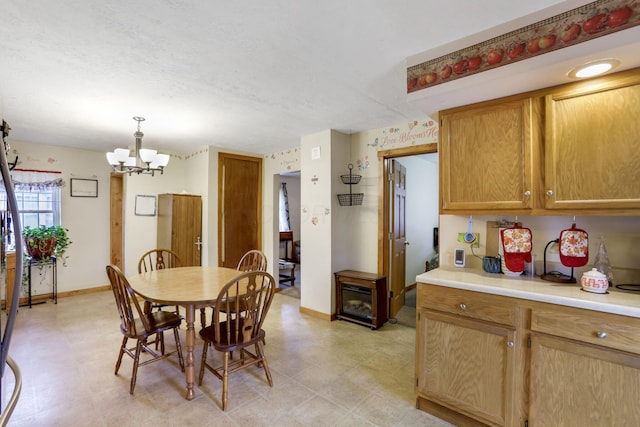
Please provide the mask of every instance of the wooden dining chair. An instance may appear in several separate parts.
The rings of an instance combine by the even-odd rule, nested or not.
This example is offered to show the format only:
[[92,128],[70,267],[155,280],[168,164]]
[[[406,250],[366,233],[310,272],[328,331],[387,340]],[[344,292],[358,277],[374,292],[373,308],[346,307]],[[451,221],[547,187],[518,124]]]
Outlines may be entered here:
[[[138,273],[153,271],[168,268],[174,268],[183,266],[182,262],[176,253],[169,249],[157,248],[148,251],[141,256],[138,263]],[[155,303],[148,306],[147,310],[151,310],[156,309],[160,310],[164,307],[170,306],[167,304],[159,304]],[[175,312],[179,317],[179,306],[175,306]]]
[[[275,280],[269,273],[261,271],[254,271],[244,273],[228,282],[219,293],[214,308],[214,323],[202,329],[199,333],[204,342],[198,385],[202,385],[205,368],[211,372],[222,381],[222,409],[226,411],[228,399],[228,375],[237,371],[256,365],[263,368],[269,385],[273,386],[272,379],[265,354],[262,340],[265,335],[263,324],[273,298],[275,290]],[[207,351],[210,346],[223,354],[223,364],[219,366],[213,366],[207,362]],[[231,352],[239,350],[240,354],[239,360],[231,360]]]
[[[107,265],[106,272],[111,284],[121,322],[120,328],[123,335],[123,338],[115,368],[115,374],[117,375],[122,362],[122,358],[125,353],[133,359],[133,368],[130,385],[130,394],[134,393],[138,367],[166,358],[174,353],[178,353],[179,363],[183,373],[185,369],[178,330],[182,319],[174,313],[166,311],[144,312],[140,305],[139,297],[131,287],[127,279],[118,267],[113,265]],[[176,350],[171,352],[165,352],[163,332],[172,329],[176,343]],[[129,339],[136,339],[136,346],[130,348],[126,345]],[[149,345],[159,343],[160,349],[159,353]],[[144,361],[140,361],[142,352],[148,355]],[[155,335],[154,341],[149,341],[149,337]]]
[[[242,257],[238,263],[236,269],[243,272],[254,271],[267,271],[267,257],[262,251],[258,250],[248,250]],[[211,325],[214,323],[214,313],[212,313]],[[203,328],[205,325],[205,321],[202,317],[201,322]]]
[[267,257],[262,251],[258,250],[250,250],[245,253],[238,263],[236,269],[243,272],[252,271],[267,271]]

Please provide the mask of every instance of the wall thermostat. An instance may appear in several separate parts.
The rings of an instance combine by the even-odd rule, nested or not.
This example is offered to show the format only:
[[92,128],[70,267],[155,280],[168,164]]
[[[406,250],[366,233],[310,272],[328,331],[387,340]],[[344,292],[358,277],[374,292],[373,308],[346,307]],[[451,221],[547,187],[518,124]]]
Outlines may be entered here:
[[454,260],[454,262],[455,266],[460,267],[464,267],[465,265],[465,253],[464,249],[455,249]]

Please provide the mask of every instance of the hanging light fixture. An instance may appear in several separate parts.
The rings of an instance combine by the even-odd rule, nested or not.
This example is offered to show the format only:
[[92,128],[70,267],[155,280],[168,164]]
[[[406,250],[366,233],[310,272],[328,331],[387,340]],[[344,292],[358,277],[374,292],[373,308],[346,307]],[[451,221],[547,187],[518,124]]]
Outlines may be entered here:
[[131,173],[141,174],[141,173],[154,175],[156,171],[163,173],[164,168],[168,164],[170,156],[167,154],[158,154],[156,150],[146,149],[141,149],[143,134],[140,129],[140,123],[146,119],[142,117],[136,116],[132,118],[138,122],[137,130],[134,134],[135,140],[135,148],[134,157],[130,157],[130,149],[118,148],[111,152],[106,153],[107,160],[115,172],[133,174]]

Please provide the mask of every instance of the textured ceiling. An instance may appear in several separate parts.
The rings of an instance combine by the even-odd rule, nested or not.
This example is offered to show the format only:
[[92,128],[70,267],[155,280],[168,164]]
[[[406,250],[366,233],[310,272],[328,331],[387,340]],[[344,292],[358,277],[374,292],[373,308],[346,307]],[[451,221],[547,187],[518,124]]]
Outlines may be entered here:
[[[28,2],[2,1],[0,35],[0,98],[4,119],[13,127],[9,140],[106,150],[133,144],[134,116],[143,116],[144,147],[182,154],[207,145],[266,154],[300,145],[300,137],[331,128],[348,133],[388,126],[420,118],[441,108],[467,103],[492,94],[474,95],[473,88],[442,85],[435,93],[418,95],[415,102],[407,102],[406,85],[407,57],[468,45],[474,37],[496,35],[517,25],[531,23],[553,10],[566,10],[589,2],[548,0],[530,1],[494,0],[482,1],[387,0],[263,1],[176,0],[104,1],[70,0],[65,1],[35,0]],[[526,82],[512,86],[501,84],[499,90],[513,93],[528,89]]]

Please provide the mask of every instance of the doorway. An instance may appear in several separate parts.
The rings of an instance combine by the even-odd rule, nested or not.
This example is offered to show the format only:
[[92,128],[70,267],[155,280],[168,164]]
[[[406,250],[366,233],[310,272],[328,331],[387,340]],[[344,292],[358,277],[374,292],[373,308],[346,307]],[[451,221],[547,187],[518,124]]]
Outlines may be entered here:
[[[282,173],[276,177],[275,191],[279,202],[283,201],[282,197],[286,196],[288,211],[284,205],[278,207],[278,215],[274,219],[277,223],[280,236],[277,255],[280,262],[278,274],[278,287],[283,294],[299,299],[301,290],[300,285],[302,252],[301,227],[301,190],[300,171]],[[285,230],[288,226],[289,230]]]
[[[421,237],[414,239],[418,233],[433,236],[434,220],[436,228],[439,208],[438,200],[437,166],[437,143],[378,152],[380,171],[379,193],[383,195],[383,202],[379,210],[379,235],[387,237],[379,239],[379,271],[388,278],[389,300],[389,316],[393,319],[404,306],[406,292],[412,289],[415,282],[415,275],[424,272],[425,262],[433,250],[433,244]],[[394,200],[395,181],[393,177],[393,169],[394,159],[406,167],[406,198],[401,198],[406,205],[406,209],[398,209]],[[423,168],[413,165],[417,159],[434,162],[433,166],[436,175],[435,182],[420,182],[421,178],[413,179],[412,170]],[[401,242],[405,251],[393,250],[396,242]],[[429,205],[423,204],[427,192],[432,195]],[[432,213],[433,220],[423,220],[426,212]],[[406,261],[394,259],[395,255],[406,257]],[[398,239],[396,231],[402,231],[404,238]],[[404,221],[403,226],[398,228],[398,221]],[[405,271],[393,271],[401,267]],[[417,188],[416,193],[410,189]],[[397,214],[402,211],[402,215]]]

